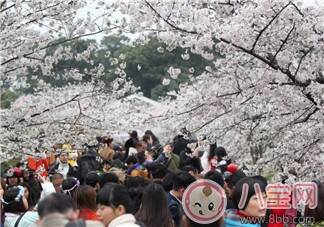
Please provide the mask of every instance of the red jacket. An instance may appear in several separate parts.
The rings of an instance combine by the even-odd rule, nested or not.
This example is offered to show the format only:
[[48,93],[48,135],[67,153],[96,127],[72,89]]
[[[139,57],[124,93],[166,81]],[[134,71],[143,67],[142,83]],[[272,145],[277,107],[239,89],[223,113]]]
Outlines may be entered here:
[[[274,219],[275,221],[276,217],[283,217],[285,215],[286,209],[274,209],[270,211],[270,221]],[[277,223],[270,223],[266,226],[269,227],[284,227],[284,223],[283,222]],[[273,216],[272,218],[271,220],[271,216]],[[283,218],[280,219],[283,220]]]
[[80,219],[89,220],[98,220],[98,215],[97,217],[96,212],[90,209],[86,208],[82,208],[80,211],[79,217]]

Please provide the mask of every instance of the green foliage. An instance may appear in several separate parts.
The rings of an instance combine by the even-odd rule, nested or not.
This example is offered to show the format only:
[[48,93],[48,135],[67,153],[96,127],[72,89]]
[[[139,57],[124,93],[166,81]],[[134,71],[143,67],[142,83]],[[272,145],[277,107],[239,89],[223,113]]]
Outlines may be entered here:
[[[171,51],[167,51],[165,45],[156,39],[151,39],[146,45],[136,45],[135,47],[127,46],[122,47],[114,53],[116,57],[121,54],[125,55],[125,60],[127,64],[125,71],[128,77],[129,77],[134,81],[135,85],[140,86],[144,95],[156,100],[161,96],[165,96],[168,91],[174,90],[178,90],[180,83],[189,82],[189,73],[188,69],[191,67],[195,68],[195,75],[199,75],[209,63],[208,61],[197,55],[191,54],[189,60],[182,60],[181,54],[185,54],[185,50],[181,48],[177,48]],[[172,66],[175,68],[180,68],[182,73],[178,77],[178,79],[174,80],[167,86],[161,85],[163,78],[169,77],[167,70]],[[163,53],[157,52],[159,47],[164,49]],[[140,66],[140,71],[138,68]]]
[[[140,86],[144,95],[148,97],[156,100],[166,95],[168,91],[174,90],[178,90],[180,83],[190,82],[188,75],[190,74],[188,69],[192,67],[196,70],[193,76],[199,75],[209,63],[209,62],[198,55],[190,54],[190,60],[183,60],[181,56],[186,50],[178,47],[171,51],[168,51],[166,45],[153,37],[148,43],[144,44],[126,45],[125,43],[130,41],[127,37],[121,36],[108,36],[103,38],[99,45],[95,40],[87,39],[81,39],[61,44],[65,48],[70,48],[74,57],[86,50],[90,44],[98,45],[98,49],[91,52],[90,57],[92,64],[84,60],[79,60],[74,59],[68,60],[59,60],[53,67],[53,72],[55,72],[55,79],[53,76],[43,75],[40,69],[34,70],[30,70],[27,80],[31,87],[18,90],[18,94],[34,93],[37,87],[40,79],[54,87],[62,87],[68,84],[90,81],[91,77],[86,74],[85,69],[89,70],[94,67],[103,64],[106,70],[104,76],[100,79],[105,82],[108,86],[110,82],[116,78],[115,72],[117,65],[111,64],[111,58],[117,58],[120,62],[126,62],[126,66],[125,70],[127,77],[131,78],[136,86]],[[162,86],[162,78],[169,77],[168,70],[171,66],[181,69],[181,73],[176,80],[172,80],[168,86]],[[81,73],[85,73],[82,82],[71,78],[67,79],[63,78],[64,72],[71,69],[76,69]],[[2,94],[1,107],[6,108],[10,107],[10,103],[18,97],[13,93],[7,92]],[[47,49],[46,56],[53,56],[58,47],[58,45]],[[157,49],[162,47],[165,50],[161,54]],[[123,60],[119,59],[121,53],[126,57]],[[57,42],[61,42],[60,38]],[[138,68],[140,65],[140,71]]]
[[16,166],[18,164],[19,160],[15,159],[10,159],[12,160],[5,161],[0,163],[1,177],[4,177],[8,169],[9,169]]
[[10,108],[11,103],[16,100],[18,96],[17,95],[17,94],[9,90],[7,90],[1,93],[1,99],[0,97],[1,103],[1,107],[2,109],[6,108]]

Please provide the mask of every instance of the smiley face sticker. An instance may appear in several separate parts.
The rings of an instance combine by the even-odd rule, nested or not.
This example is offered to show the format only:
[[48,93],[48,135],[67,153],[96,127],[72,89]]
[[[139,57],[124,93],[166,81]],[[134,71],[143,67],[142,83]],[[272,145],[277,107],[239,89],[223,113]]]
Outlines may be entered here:
[[202,179],[198,180],[187,187],[182,198],[182,203],[184,211],[187,217],[193,221],[200,224],[209,224],[217,221],[224,215],[227,203],[226,196],[224,189],[219,185],[213,181],[209,180]]

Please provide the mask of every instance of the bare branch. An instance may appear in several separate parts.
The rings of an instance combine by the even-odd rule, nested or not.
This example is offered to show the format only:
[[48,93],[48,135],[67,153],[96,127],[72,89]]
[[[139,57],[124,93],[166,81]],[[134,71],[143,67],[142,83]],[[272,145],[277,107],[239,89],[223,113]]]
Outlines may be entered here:
[[175,114],[178,116],[192,112],[200,108],[201,108],[201,107],[206,105],[206,103],[203,103],[199,105],[186,111]]
[[272,85],[276,85],[283,86],[287,85],[291,86],[295,86],[296,85],[292,82],[270,82],[267,84]]
[[298,12],[303,18],[304,16],[304,15],[301,11],[296,5],[295,3],[291,2],[291,4]]
[[166,20],[169,20],[172,14],[172,10],[173,10],[175,5],[175,1],[173,1],[172,7],[171,11],[167,17]]
[[[2,13],[7,10],[8,10],[16,5],[17,4],[12,4],[12,5],[8,7],[1,10],[0,13]],[[1,7],[2,9],[3,4],[7,1],[2,2],[0,9]]]
[[272,64],[274,63],[277,56],[287,42],[291,34],[295,28],[295,23],[294,23],[292,28],[291,29],[288,33],[285,39],[283,40],[281,45],[273,57],[272,61],[271,59],[271,64]]
[[267,29],[274,21],[291,3],[290,1],[288,4],[287,4],[283,7],[281,9],[269,22],[259,33],[256,38],[252,46],[251,51],[254,52],[255,47],[258,41],[262,35]]
[[185,29],[179,27],[174,24],[173,24],[168,20],[165,18],[158,12],[157,11],[149,2],[145,0],[146,5],[148,5],[151,10],[153,10],[154,13],[166,23],[170,26],[176,30],[178,30],[185,33],[194,34],[199,34],[195,31],[189,31]]
[[[89,33],[73,37],[74,38],[67,39],[57,42],[55,42],[51,44],[49,44],[39,49],[39,50],[43,50],[52,47],[68,42],[84,37],[91,36],[97,34],[98,34],[104,31],[105,30],[101,30],[91,33]],[[18,59],[18,56],[16,56],[1,63],[0,65],[4,65],[10,62]],[[35,53],[35,50],[29,53],[24,54],[23,57],[26,57]]]
[[307,114],[307,116],[304,116],[306,117],[302,119],[295,122],[294,124],[298,124],[303,123],[308,121],[312,115],[314,115],[318,110],[319,112],[319,108],[316,107],[313,111]]
[[232,110],[228,110],[228,111],[223,112],[225,113],[220,114],[209,120],[197,128],[192,131],[195,132],[196,132],[200,130],[217,119],[231,112],[232,112]]
[[[303,152],[301,156],[297,159],[294,161],[299,162],[300,162],[303,157],[307,154],[311,147],[317,144],[320,140],[319,138],[315,140],[307,146],[304,146],[303,150],[302,150]],[[308,148],[306,152],[305,149],[307,148]]]
[[[75,96],[71,99],[65,102],[55,106],[51,108],[48,108],[40,112],[32,114],[30,117],[33,118],[37,116],[41,115],[52,110],[65,105],[72,102],[76,101],[76,97],[77,98],[81,96],[79,94]],[[16,121],[16,123],[26,122],[26,118],[22,118]],[[10,125],[4,125],[1,127],[8,128],[6,129],[10,128]]]
[[313,50],[314,46],[313,46],[311,47],[306,51],[305,51],[303,55],[300,59],[298,65],[298,66],[294,74],[294,76],[295,78],[300,68],[302,62],[307,55]]

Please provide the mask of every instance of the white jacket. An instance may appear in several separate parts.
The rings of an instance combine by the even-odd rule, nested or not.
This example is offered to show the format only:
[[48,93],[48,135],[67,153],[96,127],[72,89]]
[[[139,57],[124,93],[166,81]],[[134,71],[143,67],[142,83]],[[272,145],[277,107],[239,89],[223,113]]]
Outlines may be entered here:
[[135,215],[129,214],[125,214],[118,217],[111,221],[111,223],[107,226],[110,227],[140,227],[139,225],[135,224],[136,220],[134,216]]

